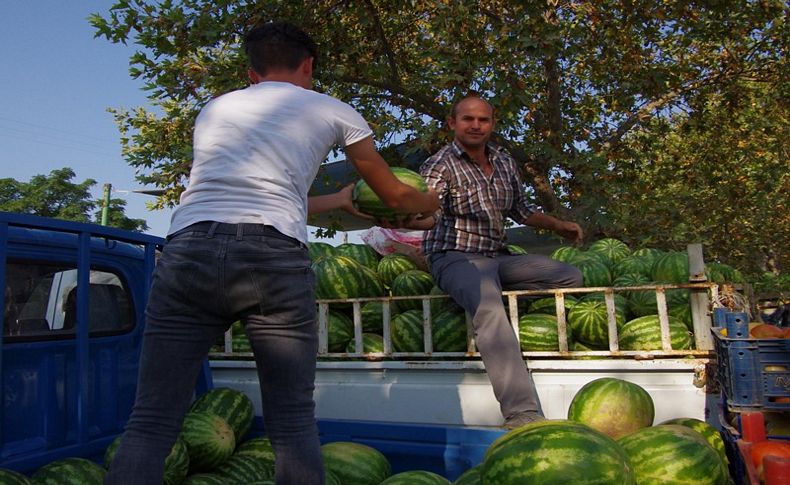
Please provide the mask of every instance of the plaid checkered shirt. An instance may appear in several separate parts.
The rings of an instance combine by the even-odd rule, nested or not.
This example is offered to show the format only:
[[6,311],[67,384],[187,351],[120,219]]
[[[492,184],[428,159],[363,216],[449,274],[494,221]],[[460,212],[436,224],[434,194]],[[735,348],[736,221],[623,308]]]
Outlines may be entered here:
[[505,247],[505,222],[508,217],[521,224],[537,209],[528,202],[516,162],[503,148],[489,142],[485,148],[493,170],[492,176],[487,176],[474,160],[456,143],[452,142],[441,149],[422,164],[420,171],[428,186],[440,195],[440,208],[436,216],[437,222],[433,228],[425,232],[423,240],[423,250],[426,256],[439,252],[450,250],[481,253],[493,255]]

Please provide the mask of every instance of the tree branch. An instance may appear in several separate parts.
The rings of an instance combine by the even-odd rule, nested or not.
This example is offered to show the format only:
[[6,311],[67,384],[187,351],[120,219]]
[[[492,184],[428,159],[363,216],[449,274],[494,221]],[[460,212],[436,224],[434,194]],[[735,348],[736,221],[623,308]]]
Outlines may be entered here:
[[373,19],[375,31],[384,51],[385,57],[389,66],[390,74],[390,81],[400,87],[401,85],[401,81],[399,72],[394,51],[388,41],[377,11],[370,0],[365,0],[365,5]]

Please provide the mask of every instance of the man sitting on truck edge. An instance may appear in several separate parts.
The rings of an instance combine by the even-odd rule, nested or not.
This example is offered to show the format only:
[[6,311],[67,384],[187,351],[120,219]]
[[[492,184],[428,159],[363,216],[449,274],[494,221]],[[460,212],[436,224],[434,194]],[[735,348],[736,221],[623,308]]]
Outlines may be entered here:
[[307,194],[319,167],[333,146],[342,145],[355,167],[386,205],[405,213],[430,214],[439,208],[436,192],[422,193],[398,181],[376,150],[368,124],[350,105],[312,90],[313,71],[317,60],[317,47],[307,34],[291,24],[281,22],[258,25],[245,36],[244,47],[251,66],[248,73],[252,86],[216,97],[205,106],[195,121],[192,167],[188,186],[172,219],[167,242],[154,273],[146,314],[146,325],[135,404],[105,484],[162,484],[164,462],[179,433],[191,401],[199,371],[210,347],[237,319],[242,321],[253,349],[260,383],[264,425],[276,456],[275,476],[277,485],[324,484],[324,474],[313,400],[318,345],[314,280],[307,248],[306,214],[342,208],[351,211],[350,189],[308,200]]
[[501,291],[506,290],[528,290],[582,286],[582,275],[576,267],[536,254],[510,255],[505,246],[505,222],[508,217],[519,223],[550,230],[576,243],[582,242],[583,232],[579,224],[564,221],[540,212],[528,203],[516,162],[504,149],[490,141],[495,124],[494,108],[480,97],[472,95],[462,99],[455,104],[447,121],[455,139],[424,162],[420,171],[430,189],[439,193],[440,210],[422,226],[436,223],[424,233],[423,248],[436,283],[471,315],[476,343],[505,420],[504,427],[511,429],[543,418],[535,386],[521,353],[520,346],[504,307]]

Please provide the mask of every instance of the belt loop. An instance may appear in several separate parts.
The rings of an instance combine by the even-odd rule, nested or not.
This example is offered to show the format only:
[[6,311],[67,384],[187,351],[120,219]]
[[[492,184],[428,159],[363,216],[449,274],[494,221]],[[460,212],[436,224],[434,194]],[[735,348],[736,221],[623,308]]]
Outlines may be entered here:
[[243,228],[244,224],[243,223],[239,223],[238,225],[237,223],[236,237],[236,241],[241,241],[243,238]]
[[210,239],[214,237],[214,234],[216,230],[220,223],[218,222],[212,222],[212,223],[207,233],[206,237]]

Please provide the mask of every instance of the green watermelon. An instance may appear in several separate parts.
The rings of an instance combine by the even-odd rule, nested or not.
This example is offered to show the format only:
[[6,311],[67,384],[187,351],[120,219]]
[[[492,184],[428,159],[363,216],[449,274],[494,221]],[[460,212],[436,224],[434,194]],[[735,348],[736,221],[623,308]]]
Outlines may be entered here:
[[225,387],[218,387],[210,390],[198,397],[190,407],[190,411],[212,413],[224,419],[233,428],[235,442],[242,441],[250,428],[255,413],[253,401],[244,393],[238,390]]
[[669,424],[643,428],[617,441],[629,457],[639,483],[675,485],[724,485],[728,483],[729,475],[719,455],[700,433],[686,426]]
[[[356,209],[365,214],[372,216],[377,219],[392,221],[402,214],[386,206],[364,180],[359,180],[355,185],[352,192],[352,200]],[[396,178],[401,182],[412,187],[417,190],[423,192],[427,192],[427,186],[424,180],[419,173],[413,171],[402,167],[390,167]]]
[[334,254],[335,250],[334,246],[328,243],[324,242],[316,241],[307,243],[310,260],[314,262],[321,257],[331,254]]
[[424,337],[423,316],[422,311],[414,310],[408,310],[395,316],[391,321],[391,337],[393,348],[396,352],[424,352]]
[[509,254],[514,255],[528,254],[527,250],[521,246],[514,244],[507,244],[505,248]]
[[380,452],[374,448],[360,443],[339,441],[323,444],[321,450],[325,467],[337,477],[343,485],[378,485],[391,475],[391,466],[387,458]]
[[34,472],[32,476],[32,482],[38,485],[102,485],[107,471],[99,465],[87,459],[75,457],[70,457],[51,462],[43,466]]
[[[382,353],[384,349],[383,337],[381,335],[372,333],[362,333],[363,345],[362,353]],[[348,353],[352,353],[356,352],[355,341],[352,337],[345,350]]]
[[576,247],[572,246],[563,246],[556,249],[551,253],[550,258],[555,260],[572,264],[572,261],[578,261],[580,255],[582,251]]
[[0,484],[7,485],[33,485],[34,482],[26,476],[13,470],[0,468]]
[[[582,299],[573,305],[570,309],[567,315],[567,321],[572,333],[574,339],[591,346],[599,348],[609,348],[608,313],[605,302],[601,300],[589,299]],[[625,321],[624,312],[615,305],[615,319],[618,329]]]
[[670,424],[686,426],[700,433],[706,440],[717,452],[725,465],[729,465],[729,460],[726,453],[725,444],[721,432],[713,426],[701,420],[693,418],[674,418],[658,424],[666,425]]
[[361,296],[368,297],[378,297],[387,296],[388,292],[375,270],[365,266],[360,267],[362,271],[364,292]]
[[587,250],[601,254],[609,261],[611,266],[621,261],[631,255],[631,249],[622,241],[612,238],[606,238],[593,242]]
[[559,341],[557,323],[557,317],[553,315],[537,313],[530,313],[521,316],[519,319],[519,338],[522,351],[559,351]]
[[[662,350],[660,327],[658,315],[648,315],[633,319],[625,323],[620,330],[619,341],[621,350]],[[682,350],[691,349],[693,345],[692,335],[683,323],[669,316],[669,325],[671,345],[673,350]]]
[[[612,282],[612,286],[617,288],[621,287],[646,286],[652,283],[648,276],[637,273],[625,273],[616,277]],[[634,292],[628,290],[627,292],[617,293],[624,297],[627,300],[629,296]]]
[[719,283],[745,283],[743,276],[740,271],[725,263],[711,262],[706,264],[706,273],[708,276],[709,280]]
[[[371,301],[361,304],[360,311],[362,328],[363,332],[381,334],[383,330],[383,302],[379,301]],[[392,313],[395,305],[390,305],[390,312]]]
[[[427,272],[420,270],[408,270],[398,275],[393,281],[391,287],[392,296],[419,296],[426,295],[430,292],[434,285],[433,277]],[[422,299],[407,300],[398,300],[393,303],[400,312],[411,310],[418,310],[422,311]]]
[[[436,298],[430,299],[430,306],[432,315],[437,315],[446,310],[450,310],[456,312],[464,312],[463,308],[454,301],[450,296],[443,298]],[[428,294],[429,295],[447,295],[447,293],[434,284]]]
[[482,464],[479,464],[468,469],[459,476],[453,483],[453,485],[482,485],[481,476]]
[[251,346],[249,339],[245,333],[241,333],[239,334],[234,334],[232,337],[232,351],[235,353],[253,352]]
[[674,318],[684,323],[684,324],[689,331],[693,333],[694,329],[693,327],[692,310],[690,304],[681,304],[679,305],[670,306],[667,310],[669,316]]
[[354,243],[344,243],[334,247],[334,254],[348,257],[356,261],[362,265],[371,269],[377,271],[380,255],[370,246],[366,244]]
[[[556,299],[553,297],[547,297],[536,299],[529,304],[528,313],[538,313],[556,315]],[[570,309],[577,300],[577,298],[567,293],[564,297],[564,304],[566,316]]]
[[[165,461],[164,477],[163,481],[164,485],[177,485],[181,483],[187,475],[189,468],[189,460],[188,451],[183,440],[179,437],[174,444],[170,452]],[[121,440],[120,434],[111,443],[105,451],[103,462],[105,469],[109,469]],[[4,483],[1,479],[0,483]]]
[[605,377],[593,380],[584,385],[573,397],[568,412],[568,419],[591,427],[616,440],[646,426],[652,426],[655,415],[654,402],[645,389],[638,385],[621,379]]
[[633,318],[652,314],[657,314],[657,303],[655,290],[642,290],[629,292],[627,299],[629,313]]
[[451,482],[445,478],[433,472],[421,470],[412,470],[395,474],[380,483],[380,485],[451,485]]
[[341,312],[330,310],[327,315],[328,321],[328,348],[329,352],[341,352],[345,351],[346,347],[354,337],[354,332],[353,321],[347,316]]
[[218,474],[212,473],[197,473],[188,476],[182,483],[182,485],[228,485],[226,478]]
[[211,471],[226,479],[226,483],[243,484],[248,484],[251,482],[273,478],[274,476],[274,463],[262,460],[255,456],[247,454],[233,454],[224,462],[213,470]]
[[344,299],[365,297],[370,291],[368,287],[370,283],[362,265],[348,257],[336,255],[327,255],[312,263],[312,268],[315,274],[316,282],[316,298],[321,299]]
[[541,484],[596,485],[604,484],[632,485],[636,483],[628,457],[613,439],[589,427],[569,420],[546,420],[528,424],[509,432],[495,440],[486,451],[482,466],[482,483],[489,485]]
[[447,310],[437,315],[432,317],[432,338],[433,350],[436,352],[465,352],[467,349],[467,337],[466,316],[465,312],[459,312],[451,310]]
[[221,464],[230,457],[235,448],[235,440],[233,428],[222,417],[203,411],[191,411],[186,414],[183,424],[181,435],[187,447],[191,472],[211,470]]
[[382,257],[378,262],[377,268],[377,272],[382,283],[387,287],[391,287],[392,281],[400,274],[406,271],[419,269],[416,263],[410,258],[402,254],[396,253],[392,253]]
[[650,260],[655,260],[659,256],[663,254],[663,252],[657,249],[653,248],[643,247],[645,248],[640,248],[633,251],[632,256],[646,258]]
[[[627,298],[623,295],[619,293],[613,293],[613,300],[616,310],[620,313],[626,314],[627,308]],[[605,292],[594,292],[586,295],[578,301],[592,301],[601,302],[605,303]]]
[[275,456],[273,448],[269,438],[265,437],[255,437],[247,440],[238,445],[233,455],[246,455],[253,456],[262,461],[265,461],[273,465],[275,461]]
[[[325,468],[325,485],[343,485],[342,483],[336,474],[332,472]],[[275,485],[277,484],[271,483],[271,485]]]
[[658,256],[654,261],[651,270],[651,276],[653,280],[660,283],[675,284],[680,284],[687,283],[689,279],[689,264],[687,252],[670,252]]
[[616,279],[621,276],[628,274],[633,274],[643,276],[648,281],[650,282],[653,259],[648,257],[642,257],[631,255],[614,264],[612,268],[613,278]]
[[604,262],[594,259],[587,259],[574,264],[582,274],[584,287],[606,287],[610,285],[612,281],[611,272]]

